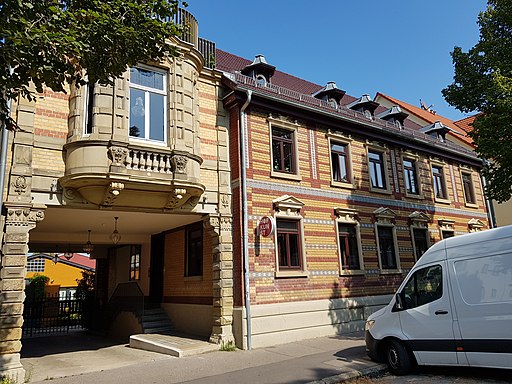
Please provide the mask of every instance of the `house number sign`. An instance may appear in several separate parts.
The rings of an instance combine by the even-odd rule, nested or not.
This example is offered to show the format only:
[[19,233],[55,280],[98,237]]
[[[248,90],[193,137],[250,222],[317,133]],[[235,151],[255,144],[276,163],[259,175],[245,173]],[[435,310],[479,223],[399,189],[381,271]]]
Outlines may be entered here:
[[258,226],[259,234],[264,237],[268,237],[272,235],[274,233],[275,229],[275,221],[273,217],[265,216],[264,216],[260,221]]

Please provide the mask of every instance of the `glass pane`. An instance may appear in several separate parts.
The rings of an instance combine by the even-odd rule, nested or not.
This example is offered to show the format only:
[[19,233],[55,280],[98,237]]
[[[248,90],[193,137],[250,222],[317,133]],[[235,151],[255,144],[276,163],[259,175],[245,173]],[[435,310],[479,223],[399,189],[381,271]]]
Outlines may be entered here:
[[278,220],[277,223],[277,228],[280,230],[286,230],[286,232],[298,232],[298,221],[280,220]]
[[130,89],[130,111],[129,124],[130,130],[129,134],[133,137],[144,137],[145,131],[145,115],[146,111],[145,100],[145,93],[142,91],[134,89]]
[[291,234],[287,236],[289,236],[290,254],[290,267],[300,267],[299,248],[299,238],[297,234]]
[[357,239],[355,235],[351,235],[348,240],[349,246],[349,261],[348,259],[350,269],[360,269],[359,259],[359,255],[357,243]]
[[284,161],[284,171],[287,172],[293,173],[294,172],[293,161],[293,154],[292,147],[291,143],[283,143]]
[[284,234],[278,234],[277,238],[278,248],[278,253],[279,265],[280,267],[284,267],[288,266],[287,258],[286,237]]
[[281,148],[281,142],[276,140],[273,140],[272,144],[273,158],[273,169],[276,170],[282,170]]
[[150,139],[153,140],[164,141],[164,137],[165,123],[164,121],[165,97],[161,95],[150,93]]
[[337,144],[333,143],[332,145],[331,143],[331,150],[337,152],[345,153],[345,145]]
[[381,160],[380,154],[372,152],[370,152],[368,153],[369,159],[378,161],[382,161]]
[[159,72],[152,71],[146,70],[139,68],[130,68],[130,83],[135,84],[160,90],[163,91],[164,89],[164,74]]
[[275,137],[279,137],[285,139],[291,140],[292,138],[293,132],[288,130],[276,129],[278,128],[273,128],[272,131],[272,135]]

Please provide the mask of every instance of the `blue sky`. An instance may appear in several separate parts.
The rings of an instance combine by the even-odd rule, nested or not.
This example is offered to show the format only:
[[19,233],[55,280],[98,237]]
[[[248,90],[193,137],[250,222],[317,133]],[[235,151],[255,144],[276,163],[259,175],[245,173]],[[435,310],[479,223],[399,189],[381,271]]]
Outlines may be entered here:
[[232,0],[188,0],[188,9],[198,19],[200,36],[216,42],[218,48],[252,60],[256,54],[264,54],[268,62],[280,70],[321,85],[333,81],[350,95],[358,97],[365,93],[375,96],[377,91],[418,106],[420,98],[443,116],[456,120],[466,116],[447,104],[441,94],[441,90],[453,81],[453,67],[450,54],[454,46],[460,46],[466,51],[475,45],[479,36],[477,21],[478,13],[486,8],[486,0],[384,0],[351,1],[341,0],[307,1],[303,0],[264,0],[254,1]]

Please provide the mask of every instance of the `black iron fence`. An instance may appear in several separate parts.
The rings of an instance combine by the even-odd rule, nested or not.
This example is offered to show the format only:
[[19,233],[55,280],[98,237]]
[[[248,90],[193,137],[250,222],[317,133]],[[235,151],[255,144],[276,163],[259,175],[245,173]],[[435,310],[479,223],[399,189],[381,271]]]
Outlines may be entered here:
[[84,329],[84,301],[77,299],[60,299],[58,294],[54,296],[48,296],[36,299],[32,298],[25,299],[23,317],[24,317],[23,330],[23,337],[27,337],[52,334],[67,333],[71,330],[80,330]]

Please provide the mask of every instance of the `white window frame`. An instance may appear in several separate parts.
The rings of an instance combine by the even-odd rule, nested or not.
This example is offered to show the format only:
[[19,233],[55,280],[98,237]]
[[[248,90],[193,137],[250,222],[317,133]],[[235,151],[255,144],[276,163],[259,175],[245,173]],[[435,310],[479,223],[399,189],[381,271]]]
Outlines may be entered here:
[[[168,120],[168,73],[166,70],[141,64],[136,65],[132,68],[139,68],[143,70],[160,73],[164,75],[163,80],[163,90],[148,87],[137,84],[133,84],[130,79],[129,85],[129,89],[135,89],[144,92],[145,102],[145,118],[144,137],[137,137],[128,135],[129,139],[131,140],[159,145],[166,145],[168,140],[168,131],[169,127]],[[153,140],[149,138],[150,132],[150,115],[149,111],[150,107],[149,98],[150,93],[158,94],[164,96],[164,114],[163,118],[164,124],[163,131],[163,141],[157,140]],[[131,106],[129,109],[129,113],[131,113]]]
[[[337,244],[339,267],[339,275],[359,275],[365,273],[364,266],[364,259],[363,254],[361,237],[360,224],[357,218],[357,212],[354,210],[346,208],[336,208],[334,209],[336,217],[335,221],[335,225]],[[341,245],[339,241],[339,224],[346,225],[351,225],[355,227],[356,238],[359,257],[359,263],[360,269],[355,270],[343,269],[343,264],[341,250]]]

